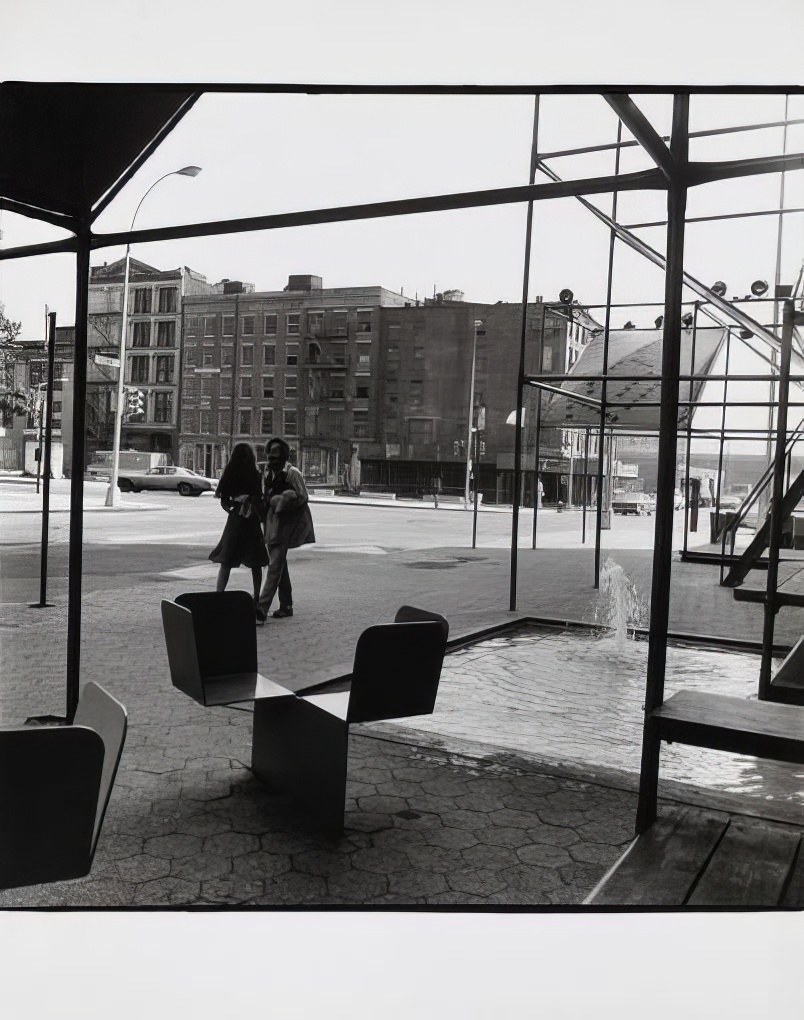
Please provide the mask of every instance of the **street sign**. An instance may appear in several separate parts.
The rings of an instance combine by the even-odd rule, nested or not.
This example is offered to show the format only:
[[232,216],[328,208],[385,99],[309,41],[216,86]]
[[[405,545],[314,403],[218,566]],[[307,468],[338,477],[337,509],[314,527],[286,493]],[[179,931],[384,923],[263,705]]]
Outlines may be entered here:
[[106,366],[115,367],[115,368],[119,367],[119,359],[111,358],[106,356],[95,354],[94,359],[95,363]]

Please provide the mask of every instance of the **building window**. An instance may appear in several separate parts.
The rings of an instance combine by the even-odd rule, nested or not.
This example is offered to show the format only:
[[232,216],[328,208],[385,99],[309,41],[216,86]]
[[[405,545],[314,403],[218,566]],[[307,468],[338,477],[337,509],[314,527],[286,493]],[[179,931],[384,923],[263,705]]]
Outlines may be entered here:
[[254,366],[254,348],[252,344],[247,344],[242,347],[241,354],[241,367],[250,368]]
[[423,444],[432,443],[433,439],[433,423],[432,419],[412,419],[408,422],[409,440],[411,444]]
[[353,434],[355,438],[368,438],[370,434],[369,431],[368,412],[364,410],[357,410],[353,412]]
[[297,411],[294,409],[285,409],[283,412],[284,426],[284,437],[296,437],[298,434],[298,422]]
[[285,354],[286,352],[286,365],[298,365],[298,360],[299,344],[297,343],[290,342],[286,344]]
[[229,346],[226,346],[221,348],[221,368],[232,368],[233,364],[233,347]]
[[221,435],[229,435],[231,426],[231,412],[227,410],[228,411],[220,411],[218,421],[218,433]]
[[240,409],[238,416],[238,435],[251,435],[251,431],[252,414],[250,409]]
[[156,379],[157,383],[173,383],[174,359],[172,356],[158,356],[156,360]]
[[372,310],[362,310],[358,309],[357,316],[357,325],[356,329],[357,333],[368,333],[372,332]]
[[133,322],[133,336],[132,347],[146,348],[150,346],[151,324],[148,320],[143,322]]
[[152,307],[152,293],[151,288],[138,287],[134,289],[134,306],[133,310],[134,314],[150,314]]
[[213,394],[213,379],[208,376],[202,376],[200,379],[199,392],[201,397],[211,397]]
[[208,410],[202,410],[200,413],[200,434],[203,435],[208,436],[212,434],[212,412]]
[[167,320],[157,322],[157,347],[175,347],[176,325],[175,320]]
[[159,300],[158,309],[159,313],[171,313],[177,311],[177,288],[173,287],[159,289]]
[[410,384],[409,395],[410,405],[418,405],[422,403],[423,393],[423,380],[411,380]]
[[356,388],[356,395],[355,393],[357,399],[369,399],[369,385],[357,385]]
[[369,371],[371,362],[370,351],[367,349],[361,353],[360,348],[357,359],[357,371]]
[[242,315],[242,335],[247,336],[254,335],[255,331],[255,315]]
[[262,409],[261,414],[261,435],[268,436],[273,434],[273,409]]
[[319,311],[311,311],[307,313],[307,331],[309,335],[317,335],[321,332],[323,325],[323,312]]
[[132,357],[131,362],[131,372],[130,379],[132,383],[148,383],[148,373],[149,357],[140,355]]
[[262,346],[262,353],[263,365],[267,366],[271,365],[271,366],[275,365],[276,359],[276,355],[275,344],[271,343],[264,343]]
[[344,399],[345,381],[345,376],[333,375],[330,385],[329,394],[330,398],[335,399]]
[[185,349],[184,361],[185,367],[197,365],[197,350],[195,346],[187,346]]
[[286,333],[289,335],[295,335],[300,333],[300,321],[301,317],[300,313],[288,313],[286,317]]
[[275,336],[277,333],[277,314],[273,313],[264,315],[264,335],[269,336]]
[[289,374],[285,376],[284,395],[286,399],[295,399],[297,396],[297,376],[294,374]]
[[332,335],[344,337],[348,335],[348,313],[345,311],[337,311],[332,314]]
[[154,423],[167,424],[171,422],[172,402],[172,393],[168,392],[156,392],[154,395]]
[[424,345],[419,342],[414,342],[414,348],[413,353],[414,361],[421,362],[424,360]]
[[240,380],[240,397],[248,399],[252,397],[252,376],[243,376]]
[[400,366],[400,348],[398,344],[389,344],[387,351],[387,366],[390,371],[398,371]]
[[274,375],[263,375],[262,380],[262,393],[263,399],[272,399],[274,396]]
[[203,317],[204,331],[203,335],[206,337],[216,336],[216,316],[212,315]]
[[202,352],[202,367],[214,367],[214,351],[209,349],[204,349]]
[[234,331],[235,319],[234,315],[222,315],[222,336],[229,337],[234,336]]
[[200,323],[200,317],[196,314],[194,314],[185,316],[185,332],[187,336],[196,337]]

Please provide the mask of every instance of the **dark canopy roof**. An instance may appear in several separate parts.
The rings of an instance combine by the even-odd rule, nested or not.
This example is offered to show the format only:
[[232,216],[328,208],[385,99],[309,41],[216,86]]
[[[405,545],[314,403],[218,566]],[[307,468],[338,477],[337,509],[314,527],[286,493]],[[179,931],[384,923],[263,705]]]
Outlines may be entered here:
[[188,110],[193,93],[185,86],[161,86],[8,82],[0,84],[0,198],[34,207],[29,214],[34,216],[37,209],[74,217],[93,207],[171,122]]
[[[661,394],[662,351],[663,339],[661,329],[637,330],[612,331],[609,336],[608,368],[606,394],[607,405],[625,405],[611,407],[606,420],[617,428],[658,432]],[[707,376],[726,337],[726,329],[696,330],[695,341],[695,370],[691,374],[692,330],[681,331],[680,373]],[[600,425],[599,408],[561,395],[548,394],[543,401],[542,423],[552,427],[583,427]],[[570,372],[570,376],[602,376],[604,341],[601,334],[589,342]],[[600,401],[602,394],[602,384],[598,381],[575,381],[571,378],[560,386],[565,391]],[[698,399],[705,380],[698,380],[693,387],[690,399],[690,382],[681,382],[679,395],[681,400]],[[688,424],[688,407],[680,407],[679,412],[679,426]]]

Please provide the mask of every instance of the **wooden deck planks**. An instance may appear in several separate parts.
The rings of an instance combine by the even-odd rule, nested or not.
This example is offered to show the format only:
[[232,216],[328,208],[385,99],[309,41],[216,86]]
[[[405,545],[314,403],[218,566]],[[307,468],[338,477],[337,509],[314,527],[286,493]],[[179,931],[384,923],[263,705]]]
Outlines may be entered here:
[[651,907],[683,905],[700,872],[717,845],[729,821],[728,815],[718,812],[700,812],[688,807],[670,809],[659,817],[650,828],[638,838],[609,875],[593,893],[588,902],[595,906],[638,906]]
[[800,838],[800,830],[758,819],[733,818],[688,901],[688,906],[701,906],[777,907],[780,903],[790,871],[796,859]]

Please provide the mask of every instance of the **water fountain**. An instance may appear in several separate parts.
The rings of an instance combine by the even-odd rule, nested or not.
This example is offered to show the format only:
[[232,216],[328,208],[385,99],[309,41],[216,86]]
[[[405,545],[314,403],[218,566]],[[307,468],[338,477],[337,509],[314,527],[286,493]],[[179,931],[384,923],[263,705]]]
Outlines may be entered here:
[[[601,569],[598,603],[594,608],[595,627],[543,622],[521,625],[497,637],[484,639],[446,657],[434,715],[411,722],[419,733],[431,732],[440,747],[452,738],[535,755],[544,760],[574,764],[585,770],[609,769],[639,775],[648,640],[634,639],[649,622],[649,604],[620,565],[608,558]],[[663,776],[674,781],[755,798],[767,807],[769,799],[798,812],[804,804],[800,768],[702,749],[671,746],[664,750]],[[681,688],[748,697],[755,696],[759,658],[754,654],[687,642],[667,646],[666,697]]]
[[647,602],[641,598],[635,584],[630,579],[623,568],[612,559],[607,557],[600,572],[599,603],[595,613],[595,621],[610,629],[615,646],[622,649],[629,636],[629,627],[632,638],[635,628],[646,624],[649,615]]

